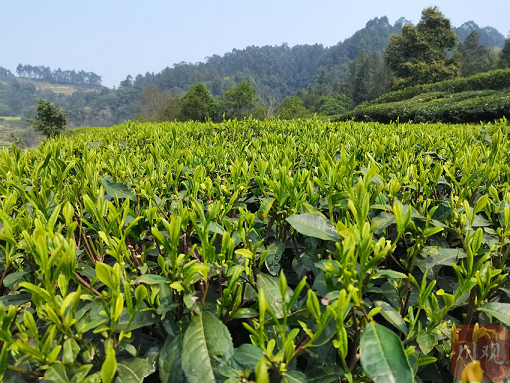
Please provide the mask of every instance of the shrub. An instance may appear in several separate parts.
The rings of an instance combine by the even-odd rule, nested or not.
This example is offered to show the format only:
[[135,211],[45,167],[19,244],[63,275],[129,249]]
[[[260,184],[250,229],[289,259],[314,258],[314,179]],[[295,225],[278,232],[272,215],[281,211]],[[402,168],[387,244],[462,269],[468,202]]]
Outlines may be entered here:
[[334,116],[333,121],[346,121],[352,119],[356,121],[375,121],[385,123],[398,120],[402,122],[412,121],[417,123],[422,122],[465,123],[474,123],[495,121],[510,115],[510,91],[491,93],[473,98],[473,92],[467,92],[440,99],[433,99],[428,102],[423,102],[419,100],[398,102],[379,105],[374,105],[363,108],[359,108],[340,116]]
[[36,116],[32,119],[27,120],[31,125],[35,131],[47,137],[53,137],[61,135],[66,128],[68,114],[61,109],[54,106],[50,101],[42,99],[36,97],[36,106],[32,107],[36,110]]
[[497,70],[478,74],[470,77],[458,78],[433,84],[421,85],[408,88],[398,91],[387,93],[376,99],[368,103],[362,104],[361,107],[369,105],[382,104],[407,100],[421,94],[436,92],[444,92],[448,94],[470,91],[493,90],[502,90],[510,88],[510,69]]

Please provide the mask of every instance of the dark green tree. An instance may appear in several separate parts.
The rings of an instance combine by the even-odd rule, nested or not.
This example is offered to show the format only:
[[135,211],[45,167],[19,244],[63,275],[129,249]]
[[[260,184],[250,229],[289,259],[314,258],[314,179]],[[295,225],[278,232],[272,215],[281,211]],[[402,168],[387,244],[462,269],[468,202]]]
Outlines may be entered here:
[[456,45],[457,37],[452,28],[449,19],[445,18],[437,7],[429,7],[422,11],[421,21],[415,27],[410,24],[404,25],[401,35],[390,35],[388,49],[384,52],[389,68],[395,73],[394,88],[401,88],[421,84],[438,82],[459,76],[461,67],[460,54],[456,54],[448,59],[448,54]]
[[226,118],[229,119],[234,117],[241,119],[252,111],[257,104],[256,89],[250,81],[243,81],[236,86],[230,87],[224,91],[223,97],[220,101],[219,110],[220,114],[224,113]]
[[369,65],[370,77],[370,86],[369,91],[368,100],[372,100],[377,98],[383,94],[389,92],[391,89],[393,78],[391,72],[386,64],[383,53],[380,51],[374,51],[369,57],[368,61]]
[[303,106],[303,102],[299,96],[292,97],[286,97],[285,101],[281,105],[277,113],[280,119],[288,120],[297,119],[302,119],[309,118],[312,114]]
[[509,38],[505,40],[505,44],[504,47],[501,52],[500,64],[501,68],[506,68],[510,67],[510,36]]
[[164,104],[163,109],[159,112],[157,116],[156,121],[160,122],[171,121],[175,121],[178,117],[181,111],[180,100],[174,97],[169,97]]
[[370,87],[370,73],[369,66],[368,57],[365,57],[361,62],[356,74],[354,81],[353,87],[352,98],[356,106],[368,100]]
[[67,123],[68,114],[61,109],[54,106],[50,101],[42,99],[36,97],[36,106],[32,107],[36,110],[36,116],[32,119],[27,120],[34,129],[37,132],[47,137],[54,137],[60,135],[65,131]]
[[180,104],[181,104],[181,110],[179,119],[183,121],[187,121],[191,120],[203,122],[214,117],[216,106],[216,101],[212,96],[204,83],[198,83],[198,84],[191,86],[187,92],[182,96]]
[[346,112],[352,108],[352,100],[348,98],[345,94],[341,94],[336,96],[322,96],[319,98],[317,110],[320,114],[327,115],[335,115],[342,114]]
[[460,45],[459,43],[459,51],[462,55],[462,76],[470,76],[482,72],[490,70],[489,65],[489,50],[485,49],[483,45],[480,42],[480,36],[474,29]]

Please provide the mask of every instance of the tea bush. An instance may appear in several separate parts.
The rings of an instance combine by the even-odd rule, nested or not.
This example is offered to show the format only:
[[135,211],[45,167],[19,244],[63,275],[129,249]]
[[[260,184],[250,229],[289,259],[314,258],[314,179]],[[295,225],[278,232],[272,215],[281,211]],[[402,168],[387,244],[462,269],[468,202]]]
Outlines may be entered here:
[[360,105],[352,111],[332,117],[332,121],[347,121],[353,119],[357,121],[375,121],[385,123],[393,121],[408,122],[408,121],[421,122],[469,123],[492,122],[510,116],[510,69],[503,69],[474,75],[470,77],[453,79],[437,83],[417,86],[385,94],[375,100]]
[[468,122],[472,123],[491,122],[510,116],[510,89],[503,91],[497,91],[489,90],[464,92],[450,95],[437,92],[420,95],[406,101],[392,102],[385,104],[376,104],[357,108],[342,115],[333,117],[332,120],[339,121],[347,121],[353,119],[357,121],[375,121],[383,123],[394,121],[407,122],[412,121],[416,123],[425,122],[464,123]]
[[467,77],[462,77],[437,83],[422,85],[411,87],[398,91],[387,93],[375,100],[367,104],[371,105],[378,104],[383,104],[407,100],[416,96],[436,92],[442,92],[450,94],[473,91],[492,90],[504,90],[510,88],[510,68],[481,73]]
[[245,121],[219,124],[181,123],[150,124],[130,123],[111,129],[96,129],[67,137],[47,139],[37,150],[20,151],[16,146],[0,152],[0,342],[0,374],[4,382],[190,382],[339,382],[376,382],[451,381],[452,334],[458,324],[510,323],[510,303],[507,273],[510,250],[509,129],[507,121],[481,126],[435,124],[423,125],[304,121]]

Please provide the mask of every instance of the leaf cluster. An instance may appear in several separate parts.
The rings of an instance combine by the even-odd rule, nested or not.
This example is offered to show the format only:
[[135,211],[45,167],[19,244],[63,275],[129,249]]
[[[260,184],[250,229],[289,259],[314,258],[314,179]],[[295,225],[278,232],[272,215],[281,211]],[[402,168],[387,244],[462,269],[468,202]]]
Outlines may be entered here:
[[98,129],[44,142],[37,150],[20,151],[17,147],[0,152],[0,290],[0,374],[4,382],[120,382],[270,382],[377,382],[450,381],[449,370],[456,325],[497,322],[510,326],[510,299],[506,272],[510,250],[510,171],[508,161],[510,127],[506,121],[480,126],[343,123],[247,119],[219,124],[190,122],[157,124],[129,122],[113,129]]

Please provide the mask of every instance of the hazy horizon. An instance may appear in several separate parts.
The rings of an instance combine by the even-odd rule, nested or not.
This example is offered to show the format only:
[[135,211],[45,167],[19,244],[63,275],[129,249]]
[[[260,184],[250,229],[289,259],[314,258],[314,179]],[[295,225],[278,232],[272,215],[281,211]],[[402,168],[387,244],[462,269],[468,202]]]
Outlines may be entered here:
[[102,77],[103,85],[110,87],[116,86],[129,74],[133,76],[150,72],[158,73],[166,67],[183,61],[195,63],[215,54],[222,55],[235,49],[243,49],[248,46],[313,44],[318,43],[328,47],[346,39],[375,17],[387,16],[391,24],[402,16],[415,23],[419,21],[422,9],[436,4],[456,28],[471,19],[481,27],[492,26],[507,37],[510,27],[506,19],[510,11],[510,2],[501,0],[487,0],[482,8],[474,2],[467,4],[458,0],[412,3],[396,0],[389,0],[383,3],[372,0],[350,4],[319,0],[312,3],[301,0],[272,2],[265,0],[253,4],[223,0],[213,3],[202,0],[187,4],[152,0],[142,3],[112,0],[107,3],[92,0],[85,4],[56,0],[52,4],[28,1],[10,2],[2,7],[7,16],[0,26],[0,32],[9,39],[0,45],[3,54],[0,65],[14,72],[18,64],[42,65],[61,69],[93,71]]

